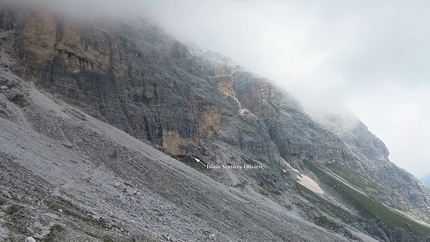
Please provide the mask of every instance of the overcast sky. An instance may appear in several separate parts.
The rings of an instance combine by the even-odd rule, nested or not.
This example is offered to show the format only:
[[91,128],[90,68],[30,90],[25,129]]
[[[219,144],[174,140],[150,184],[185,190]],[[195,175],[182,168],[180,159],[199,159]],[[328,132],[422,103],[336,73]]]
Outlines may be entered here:
[[300,0],[294,1],[272,0],[222,0],[212,1],[206,0],[77,0],[73,1],[51,0],[40,0],[65,8],[83,10],[93,14],[101,12],[128,13],[132,10],[139,12],[142,7],[151,12],[165,28],[178,37],[194,41],[204,50],[210,50],[223,53],[250,70],[274,81],[298,98],[309,109],[316,109],[341,105],[347,106],[367,125],[370,130],[385,142],[390,152],[390,160],[420,178],[430,171],[430,60],[430,1],[361,1]]
[[351,109],[368,127],[371,131],[384,141],[390,151],[390,160],[420,178],[430,171],[430,1],[332,1],[328,0],[316,1],[281,1],[271,0],[261,1],[239,0],[199,1],[189,0],[175,1],[149,1],[144,4],[159,20],[163,24],[177,35],[191,39],[204,49],[221,52],[252,71],[273,80],[295,96],[308,108],[316,108],[345,105]]

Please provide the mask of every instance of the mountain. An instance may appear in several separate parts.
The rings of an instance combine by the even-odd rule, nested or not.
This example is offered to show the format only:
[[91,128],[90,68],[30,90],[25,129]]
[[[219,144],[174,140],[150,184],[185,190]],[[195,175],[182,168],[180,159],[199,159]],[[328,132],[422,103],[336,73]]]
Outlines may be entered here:
[[358,118],[348,113],[330,113],[316,116],[307,114],[296,99],[267,79],[249,71],[222,54],[202,51],[196,46],[181,42],[164,31],[150,18],[122,19],[99,17],[84,19],[63,16],[54,10],[4,4],[0,13],[1,36],[0,105],[0,136],[1,140],[0,173],[0,238],[9,241],[21,241],[29,235],[41,241],[274,241],[430,241],[430,190],[417,179],[389,161],[387,148]]

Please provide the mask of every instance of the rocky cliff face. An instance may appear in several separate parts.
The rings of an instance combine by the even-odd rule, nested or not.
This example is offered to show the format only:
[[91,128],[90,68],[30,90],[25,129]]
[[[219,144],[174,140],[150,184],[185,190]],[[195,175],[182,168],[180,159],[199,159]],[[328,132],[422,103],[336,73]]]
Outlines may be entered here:
[[[264,158],[274,162],[273,154],[269,154],[276,146],[285,160],[303,158],[321,162],[344,159],[341,151],[342,144],[336,136],[329,135],[305,114],[293,99],[282,93],[267,80],[250,73],[227,58],[215,53],[205,53],[191,52],[188,47],[170,37],[148,21],[139,23],[94,23],[90,24],[78,23],[71,24],[58,19],[53,13],[36,11],[27,16],[17,25],[16,40],[16,52],[25,70],[22,75],[34,81],[39,86],[61,96],[70,103],[80,106],[93,115],[106,121],[139,138],[147,140],[164,148],[167,153],[182,154],[201,148],[201,142],[217,134],[222,126],[229,126],[238,119],[244,119],[249,132],[258,131],[252,136],[254,144],[242,143],[247,135],[240,134],[242,141],[235,136],[222,137],[221,140],[235,139],[227,142],[250,147],[249,152],[259,155],[266,153]],[[253,117],[260,122],[253,126],[246,123],[249,117]],[[241,130],[233,126],[236,134]]]
[[[0,14],[0,26],[11,35],[5,41],[13,45],[12,56],[8,68],[25,80],[30,81],[57,100],[63,100],[77,117],[86,117],[86,113],[123,131],[178,159],[217,181],[240,190],[262,194],[275,204],[295,213],[300,217],[350,238],[358,239],[348,227],[383,240],[403,240],[426,239],[430,230],[415,222],[397,222],[412,216],[429,221],[430,191],[412,176],[388,161],[388,148],[357,119],[326,115],[323,122],[308,115],[295,99],[266,79],[248,71],[225,56],[212,52],[204,53],[194,46],[185,45],[166,33],[148,19],[133,20],[105,19],[78,20],[67,19],[48,9],[20,11],[4,8]],[[62,142],[68,147],[84,147],[86,139],[76,133],[71,139],[60,129],[40,129],[33,127],[36,131]],[[30,102],[25,97],[8,95],[8,101],[24,107]],[[105,148],[109,156],[101,159],[131,159],[131,153],[125,156]],[[50,124],[49,118],[44,118],[33,110],[27,119]],[[111,168],[125,177],[130,170],[122,170],[116,166]],[[3,119],[11,116],[9,109],[3,109]],[[383,206],[376,211],[372,209],[376,206]]]
[[[369,131],[365,125],[356,117],[352,113],[344,112],[345,113],[329,114],[319,118],[321,124],[329,130],[336,134],[340,139],[346,143],[349,147],[358,157],[360,162],[347,164],[353,169],[369,177],[388,188],[393,195],[379,198],[385,203],[393,206],[404,205],[413,209],[418,213],[426,213],[430,199],[427,188],[414,177],[405,171],[397,167],[389,161],[388,157],[389,153],[383,142]],[[404,184],[410,184],[407,186]]]

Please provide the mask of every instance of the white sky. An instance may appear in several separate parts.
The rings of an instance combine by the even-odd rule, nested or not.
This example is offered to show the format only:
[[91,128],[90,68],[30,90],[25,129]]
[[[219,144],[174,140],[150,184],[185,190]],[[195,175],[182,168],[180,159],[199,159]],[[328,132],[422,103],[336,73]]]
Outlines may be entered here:
[[384,141],[390,151],[390,160],[420,178],[430,171],[430,100],[430,17],[430,1],[321,0],[298,0],[294,1],[278,0],[118,0],[13,0],[25,2],[45,2],[63,8],[94,14],[100,13],[131,14],[131,10],[138,13],[143,8],[150,11],[167,30],[178,37],[192,40],[205,50],[213,50],[224,54],[254,72],[273,80],[299,99],[306,107],[315,109],[346,105],[367,125],[370,130]]

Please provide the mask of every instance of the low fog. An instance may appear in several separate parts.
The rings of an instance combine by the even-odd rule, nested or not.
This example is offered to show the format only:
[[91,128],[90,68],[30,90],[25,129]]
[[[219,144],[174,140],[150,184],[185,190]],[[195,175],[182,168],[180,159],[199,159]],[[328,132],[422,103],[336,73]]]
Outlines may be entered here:
[[150,14],[146,9],[142,3],[146,1],[138,0],[74,0],[70,1],[64,0],[0,0],[0,2],[9,5],[23,7],[25,8],[30,7],[47,8],[69,17],[74,17],[78,19],[98,17],[104,17],[127,18],[144,15],[147,16]]
[[227,0],[211,1],[184,0],[180,1],[170,0],[147,1],[141,0],[80,0],[76,1],[46,0],[13,1],[14,3],[48,5],[72,15],[94,15],[131,16],[150,13],[164,28],[177,37],[194,41],[204,50],[221,52],[252,71],[273,80],[299,99],[308,111],[346,107],[353,111],[368,127],[371,131],[384,141],[390,151],[390,160],[420,178],[430,171],[430,141],[430,81],[426,80],[430,77],[430,2],[426,1],[311,1],[280,1],[276,0],[260,1]]

